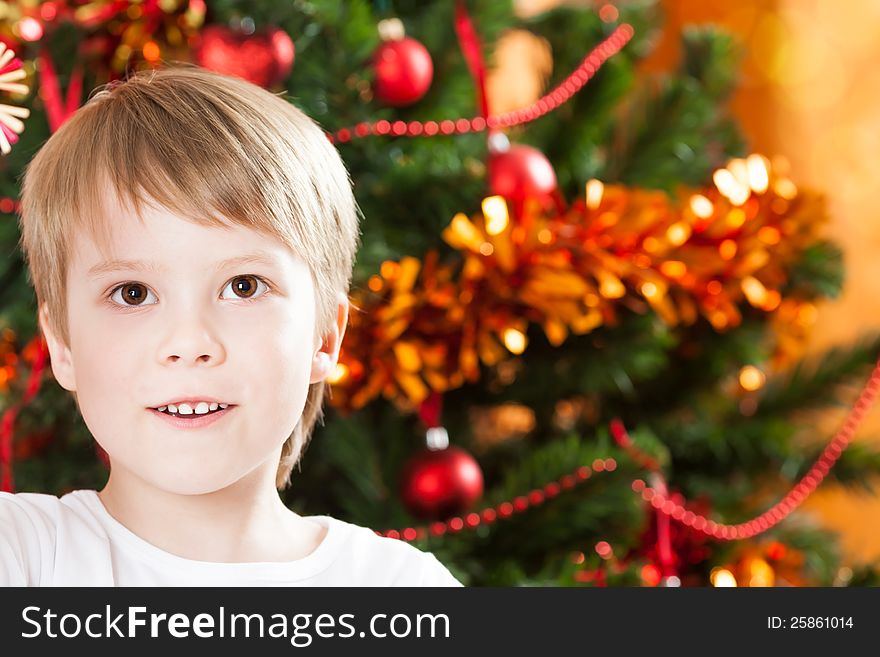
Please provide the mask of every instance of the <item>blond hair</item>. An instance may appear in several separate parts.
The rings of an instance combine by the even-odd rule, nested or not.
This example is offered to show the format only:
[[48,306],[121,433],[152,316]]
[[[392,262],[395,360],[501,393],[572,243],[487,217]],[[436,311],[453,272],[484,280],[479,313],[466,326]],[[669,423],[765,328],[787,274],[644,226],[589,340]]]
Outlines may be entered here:
[[[20,216],[21,244],[39,305],[47,304],[51,330],[69,346],[66,277],[72,246],[70,236],[85,228],[93,241],[105,252],[109,242],[108,219],[101,201],[107,182],[121,202],[128,201],[142,223],[141,204],[156,202],[183,218],[208,226],[227,224],[225,220],[276,236],[308,264],[315,287],[316,328],[324,338],[337,318],[337,293],[349,291],[355,255],[360,239],[357,208],[346,168],[321,129],[292,103],[249,82],[183,63],[136,72],[123,82],[113,82],[96,89],[89,100],[45,144],[28,165],[23,178]],[[284,489],[323,412],[325,381],[310,384],[303,415],[284,445],[276,477],[276,488]]]

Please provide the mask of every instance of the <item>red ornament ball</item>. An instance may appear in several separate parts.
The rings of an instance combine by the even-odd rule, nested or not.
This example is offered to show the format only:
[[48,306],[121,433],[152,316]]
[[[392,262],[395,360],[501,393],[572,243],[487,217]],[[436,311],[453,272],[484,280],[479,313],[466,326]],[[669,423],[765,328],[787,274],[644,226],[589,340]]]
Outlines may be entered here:
[[424,449],[417,453],[405,464],[401,477],[401,492],[402,500],[408,511],[416,518],[438,520],[460,514],[467,510],[483,495],[483,476],[480,467],[474,458],[465,450],[455,446],[450,446],[444,449],[436,450]]
[[375,96],[380,102],[393,106],[403,106],[411,104],[422,98],[431,85],[433,74],[433,64],[429,52],[421,43],[414,39],[406,37],[402,39],[386,41],[378,47],[373,56],[373,65],[375,73],[373,88]]
[[195,63],[203,67],[221,73],[242,78],[260,86],[267,88],[285,79],[292,69],[295,55],[294,43],[286,32],[275,27],[262,30],[249,35],[220,25],[210,25],[202,30],[198,42],[193,50]]
[[488,170],[490,191],[494,195],[500,195],[510,200],[520,202],[530,197],[544,198],[552,194],[557,189],[557,180],[552,166],[544,154],[537,149],[526,145],[513,145],[505,151],[491,154],[489,158]]

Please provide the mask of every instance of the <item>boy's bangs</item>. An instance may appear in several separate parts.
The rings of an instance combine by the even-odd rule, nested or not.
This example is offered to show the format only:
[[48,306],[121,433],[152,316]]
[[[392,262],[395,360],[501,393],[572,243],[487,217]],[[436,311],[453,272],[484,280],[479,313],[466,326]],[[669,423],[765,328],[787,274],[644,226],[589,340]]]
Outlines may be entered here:
[[[242,146],[225,143],[229,133],[215,134],[197,142],[171,125],[168,130],[150,131],[136,128],[137,117],[126,114],[118,126],[106,125],[94,134],[94,167],[87,170],[72,163],[73,177],[82,177],[67,188],[75,195],[68,206],[75,217],[86,227],[103,253],[108,251],[113,217],[120,208],[131,209],[140,221],[144,221],[142,211],[144,207],[165,208],[180,217],[204,226],[227,226],[230,222],[278,235],[277,223],[271,219],[268,206],[251,161],[242,152]],[[111,123],[120,118],[119,113],[111,113],[107,119]]]

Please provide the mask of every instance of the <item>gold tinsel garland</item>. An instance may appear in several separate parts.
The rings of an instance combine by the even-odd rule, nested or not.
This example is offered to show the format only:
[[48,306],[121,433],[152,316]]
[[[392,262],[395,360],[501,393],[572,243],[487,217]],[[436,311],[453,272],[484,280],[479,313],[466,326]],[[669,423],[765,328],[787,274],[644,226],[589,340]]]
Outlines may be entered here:
[[333,383],[332,404],[344,410],[357,409],[382,394],[403,410],[412,410],[432,391],[443,392],[479,379],[480,363],[493,367],[525,351],[528,324],[540,324],[550,343],[559,347],[571,333],[582,335],[602,325],[614,325],[621,309],[654,313],[668,325],[693,324],[702,316],[719,332],[740,325],[742,302],[769,313],[795,313],[808,302],[780,297],[790,265],[816,240],[827,217],[821,197],[799,191],[778,162],[775,166],[759,154],[733,160],[713,174],[713,187],[680,191],[675,200],[660,192],[588,181],[584,197],[556,214],[529,207],[512,223],[503,198],[485,198],[482,213],[470,218],[458,213],[443,232],[443,239],[462,254],[463,262],[440,263],[437,251],[428,252],[423,261],[408,256],[399,262],[385,261],[366,289],[353,292],[350,322]]

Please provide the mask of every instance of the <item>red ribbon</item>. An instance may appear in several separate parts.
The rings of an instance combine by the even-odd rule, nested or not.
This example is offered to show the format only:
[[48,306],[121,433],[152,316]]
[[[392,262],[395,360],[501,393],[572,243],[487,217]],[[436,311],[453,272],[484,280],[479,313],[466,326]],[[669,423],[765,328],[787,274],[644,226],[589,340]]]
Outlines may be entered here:
[[421,419],[427,429],[441,426],[440,418],[442,411],[442,396],[437,392],[432,392],[425,401],[420,404],[418,413]]
[[79,107],[82,94],[83,78],[83,72],[81,66],[77,65],[72,74],[65,101],[62,100],[59,80],[48,51],[44,48],[40,52],[38,56],[40,67],[40,95],[44,102],[51,132],[56,132],[67,119],[74,114]]
[[479,39],[464,0],[457,0],[455,14],[455,27],[461,49],[476,85],[481,115],[485,120],[489,115],[488,100],[486,90],[486,68]]

